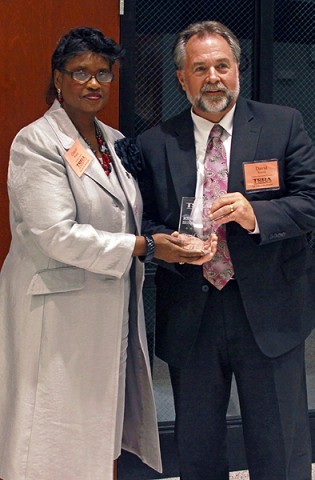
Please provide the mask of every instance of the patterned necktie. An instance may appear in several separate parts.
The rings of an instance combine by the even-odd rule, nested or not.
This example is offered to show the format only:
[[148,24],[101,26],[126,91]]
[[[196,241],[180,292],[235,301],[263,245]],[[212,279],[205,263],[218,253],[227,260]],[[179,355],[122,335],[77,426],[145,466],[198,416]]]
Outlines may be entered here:
[[[205,156],[204,173],[205,171],[204,190],[203,194],[205,200],[212,200],[227,192],[228,176],[226,154],[224,146],[221,137],[224,128],[216,123],[211,130]],[[216,232],[218,239],[217,251],[213,259],[203,265],[203,275],[210,283],[220,290],[225,286],[234,274],[233,266],[231,261],[226,239],[226,225],[217,226]]]

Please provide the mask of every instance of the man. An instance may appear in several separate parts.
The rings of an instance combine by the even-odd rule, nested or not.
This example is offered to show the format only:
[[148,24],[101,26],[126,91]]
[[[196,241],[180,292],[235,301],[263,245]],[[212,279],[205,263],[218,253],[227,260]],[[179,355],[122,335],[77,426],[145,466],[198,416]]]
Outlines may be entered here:
[[[217,282],[214,272],[207,274],[202,266],[159,263],[157,272],[156,353],[169,364],[176,409],[176,437],[181,480],[227,480],[229,473],[226,446],[226,415],[233,372],[237,382],[250,480],[311,480],[311,453],[305,380],[304,341],[311,330],[314,316],[315,298],[312,282],[314,278],[314,263],[306,239],[306,233],[315,228],[315,150],[304,129],[301,115],[295,109],[262,104],[239,97],[239,73],[240,49],[238,41],[230,30],[218,22],[207,21],[192,25],[178,35],[173,52],[179,82],[193,108],[138,136],[138,142],[143,164],[140,181],[144,202],[144,233],[171,232],[178,228],[182,197],[207,196],[205,179],[208,175],[215,189],[219,181],[208,168],[207,157],[212,161],[209,135],[215,123],[221,132],[219,158],[227,160],[228,188],[213,203],[210,214],[214,227],[223,232],[222,242],[227,270]],[[209,266],[218,264],[217,253]]]

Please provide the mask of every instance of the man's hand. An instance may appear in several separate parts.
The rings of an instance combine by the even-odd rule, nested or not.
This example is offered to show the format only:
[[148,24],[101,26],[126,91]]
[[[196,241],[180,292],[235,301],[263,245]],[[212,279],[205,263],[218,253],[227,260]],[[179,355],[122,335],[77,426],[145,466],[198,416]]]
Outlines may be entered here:
[[232,221],[236,222],[248,231],[254,231],[256,223],[256,219],[253,208],[247,199],[239,192],[227,193],[216,199],[213,203],[209,213],[209,218],[213,221],[214,225],[221,225],[226,224]]

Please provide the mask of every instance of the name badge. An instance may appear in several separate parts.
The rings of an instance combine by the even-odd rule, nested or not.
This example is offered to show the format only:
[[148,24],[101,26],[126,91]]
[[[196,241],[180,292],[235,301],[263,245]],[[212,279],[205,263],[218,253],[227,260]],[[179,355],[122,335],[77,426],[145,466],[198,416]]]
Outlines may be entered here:
[[251,192],[265,190],[276,190],[280,188],[279,177],[278,159],[272,159],[270,160],[261,160],[253,162],[244,162],[243,167],[245,184],[245,188],[247,192]]
[[93,157],[89,155],[87,151],[83,146],[78,138],[64,156],[66,160],[78,176],[81,177],[82,175],[93,159]]

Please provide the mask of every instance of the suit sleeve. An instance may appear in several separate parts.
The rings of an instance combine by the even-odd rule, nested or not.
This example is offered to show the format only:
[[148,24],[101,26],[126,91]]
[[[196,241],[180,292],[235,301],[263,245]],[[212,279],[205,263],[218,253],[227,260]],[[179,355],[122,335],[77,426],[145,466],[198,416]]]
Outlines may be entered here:
[[302,117],[298,111],[293,110],[291,128],[287,143],[284,147],[283,158],[278,159],[279,163],[281,188],[283,193],[279,198],[275,197],[267,200],[256,200],[251,202],[253,208],[258,222],[260,233],[260,243],[263,244],[303,235],[307,232],[315,229],[315,150],[313,145],[304,128]]

